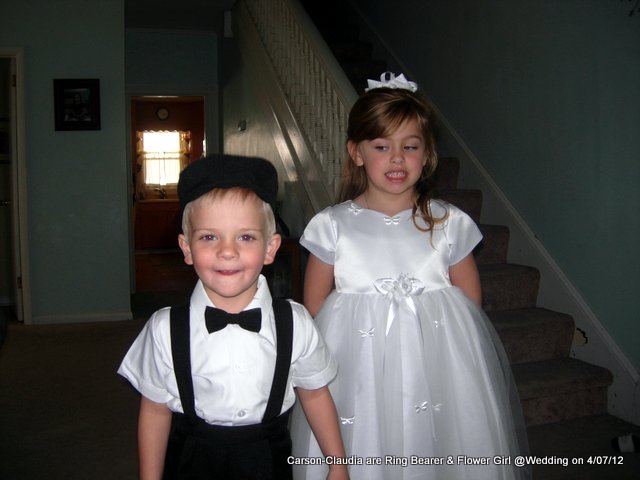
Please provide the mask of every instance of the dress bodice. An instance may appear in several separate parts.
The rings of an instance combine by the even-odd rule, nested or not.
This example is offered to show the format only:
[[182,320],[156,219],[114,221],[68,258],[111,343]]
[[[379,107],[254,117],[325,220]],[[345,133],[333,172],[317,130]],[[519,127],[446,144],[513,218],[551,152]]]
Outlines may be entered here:
[[[314,217],[307,227],[301,240],[302,245],[321,260],[334,266],[336,291],[340,293],[376,293],[375,282],[384,279],[397,279],[403,276],[419,281],[425,292],[450,287],[449,268],[469,254],[482,237],[479,230],[471,218],[455,206],[439,201],[431,201],[432,214],[435,218],[446,217],[443,221],[435,226],[431,232],[420,231],[414,224],[411,210],[405,210],[392,217],[379,212],[361,207],[350,200],[324,210]],[[419,226],[426,226],[422,218],[417,218]]]

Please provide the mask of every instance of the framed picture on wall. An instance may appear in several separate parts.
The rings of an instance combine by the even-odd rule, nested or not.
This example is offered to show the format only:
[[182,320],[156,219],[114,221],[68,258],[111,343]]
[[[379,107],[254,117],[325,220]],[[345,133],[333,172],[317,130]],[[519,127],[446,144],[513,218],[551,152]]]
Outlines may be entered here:
[[100,102],[99,79],[54,79],[55,130],[67,131],[74,130],[100,130]]

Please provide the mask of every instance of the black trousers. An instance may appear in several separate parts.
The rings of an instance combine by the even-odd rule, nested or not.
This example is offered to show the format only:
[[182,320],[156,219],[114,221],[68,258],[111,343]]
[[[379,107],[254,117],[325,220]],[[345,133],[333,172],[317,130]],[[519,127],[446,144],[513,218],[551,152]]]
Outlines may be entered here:
[[210,425],[200,419],[194,419],[178,413],[173,413],[172,428],[166,454],[164,480],[211,480],[292,480],[292,469],[287,459],[291,454],[291,439],[287,426],[289,411],[270,421],[255,425],[234,427]]

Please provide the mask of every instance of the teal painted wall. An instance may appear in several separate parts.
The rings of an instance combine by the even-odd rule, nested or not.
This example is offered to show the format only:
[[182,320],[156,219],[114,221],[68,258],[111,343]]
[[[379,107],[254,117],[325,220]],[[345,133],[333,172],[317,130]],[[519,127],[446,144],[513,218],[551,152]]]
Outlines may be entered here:
[[203,96],[205,100],[205,133],[208,153],[218,152],[220,147],[219,117],[218,54],[218,37],[215,32],[195,31],[160,31],[137,29],[127,29],[126,34],[126,89],[128,95],[188,95]]
[[[129,235],[128,226],[126,148],[124,89],[125,84],[124,39],[124,0],[101,0],[89,3],[84,0],[25,0],[18,2],[3,2],[0,6],[0,46],[24,48],[25,108],[29,251],[32,310],[35,323],[86,318],[95,320],[125,318],[130,315],[129,278]],[[54,131],[53,82],[54,78],[95,78],[100,79],[101,131]]]
[[135,29],[126,29],[126,67],[128,87],[162,88],[167,91],[199,93],[206,93],[217,88],[217,59],[218,39],[215,32],[183,31],[167,31]]
[[382,0],[355,0],[396,56],[404,63],[482,163],[592,309],[596,316],[637,369],[640,365],[640,255],[637,247],[640,242],[640,139],[640,13],[628,16],[634,2],[611,0],[406,0],[400,3]]

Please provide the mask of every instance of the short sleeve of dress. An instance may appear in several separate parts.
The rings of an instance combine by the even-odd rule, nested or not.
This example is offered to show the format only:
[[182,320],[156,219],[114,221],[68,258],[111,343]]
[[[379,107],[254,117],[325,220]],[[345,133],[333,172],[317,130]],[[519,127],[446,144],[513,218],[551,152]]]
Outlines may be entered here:
[[169,313],[167,308],[155,313],[148,321],[130,348],[118,369],[118,373],[127,379],[132,385],[137,390],[145,397],[157,403],[168,403],[173,397],[167,389],[167,383],[175,380],[172,366],[169,330]]
[[293,386],[311,390],[320,388],[328,384],[335,376],[337,372],[337,366],[322,337],[319,333],[311,316],[303,306],[295,302],[290,302],[293,310],[294,322],[294,336],[291,372]]
[[476,246],[482,239],[482,235],[477,225],[471,217],[458,208],[452,205],[447,205],[448,215],[445,225],[445,232],[450,248],[450,265],[454,265],[462,260],[473,251]]
[[332,207],[328,207],[314,216],[306,227],[300,240],[300,244],[315,256],[324,262],[333,265],[335,262],[335,255],[337,239],[335,226],[332,213]]

